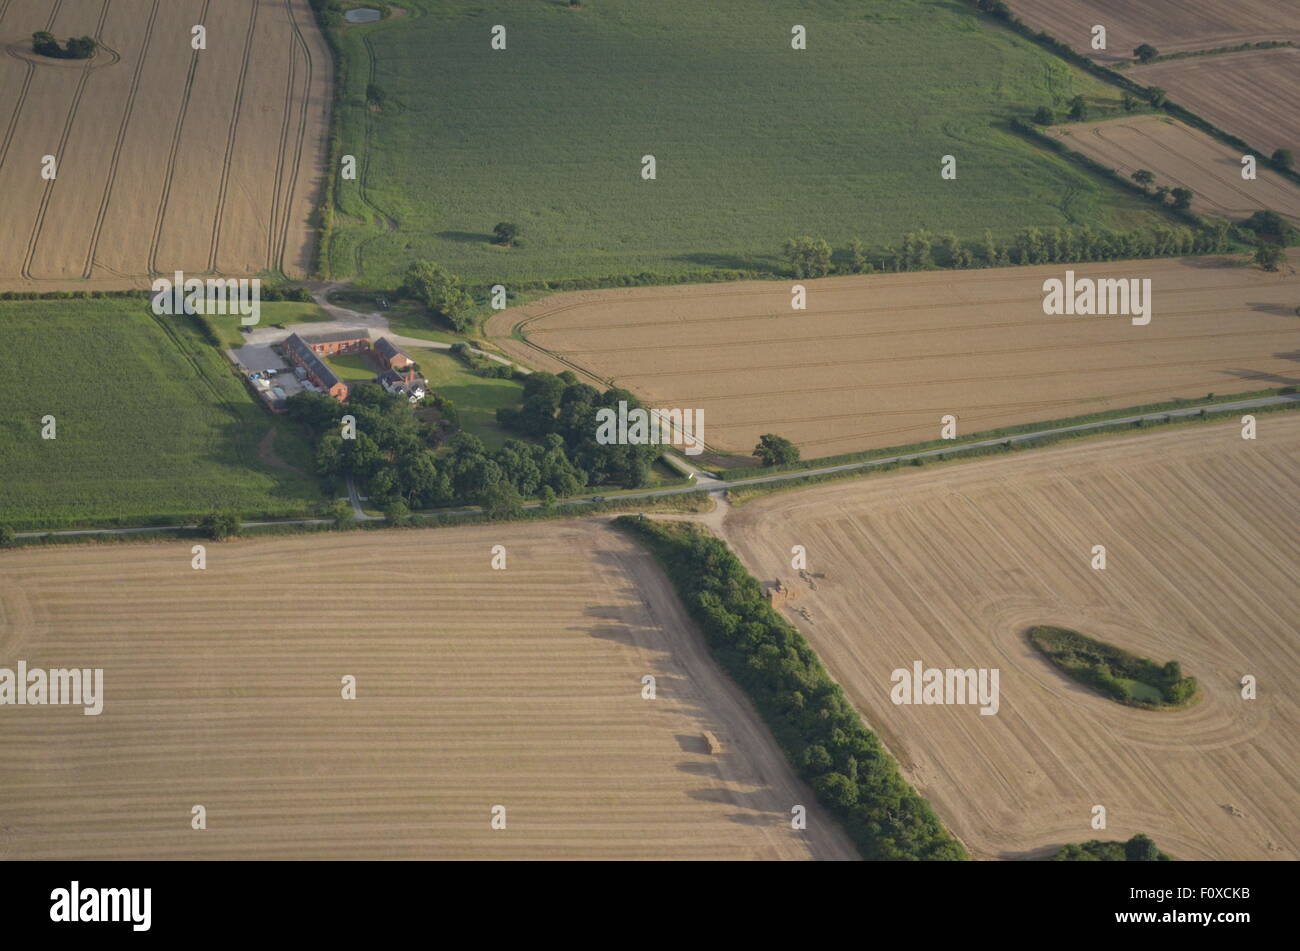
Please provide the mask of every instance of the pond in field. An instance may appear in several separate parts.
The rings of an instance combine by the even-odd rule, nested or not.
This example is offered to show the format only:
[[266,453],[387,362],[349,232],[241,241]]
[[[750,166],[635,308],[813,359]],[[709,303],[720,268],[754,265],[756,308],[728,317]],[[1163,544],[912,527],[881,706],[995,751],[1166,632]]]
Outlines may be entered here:
[[346,11],[345,18],[348,22],[355,23],[364,23],[376,21],[380,19],[382,15],[379,10],[368,8],[357,8]]

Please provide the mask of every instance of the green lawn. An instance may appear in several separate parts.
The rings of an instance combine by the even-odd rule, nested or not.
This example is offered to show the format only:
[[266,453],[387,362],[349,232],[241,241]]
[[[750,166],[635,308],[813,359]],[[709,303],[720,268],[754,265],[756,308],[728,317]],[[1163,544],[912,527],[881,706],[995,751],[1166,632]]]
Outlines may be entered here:
[[[336,226],[325,247],[325,270],[372,287],[393,287],[412,258],[432,258],[475,283],[654,273],[678,275],[715,267],[780,268],[783,242],[803,232],[824,237],[839,249],[855,236],[877,250],[922,227],[977,242],[987,227],[1002,239],[1024,226],[1090,225],[1115,229],[1168,222],[1154,206],[1007,131],[1007,119],[1083,94],[1095,108],[1116,106],[1119,92],[979,17],[957,0],[809,0],[794,6],[769,0],[657,0],[637,3],[591,0],[575,11],[559,0],[512,3],[498,11],[475,0],[407,0],[410,16],[340,31],[346,70],[339,112],[342,153],[358,156],[359,179],[337,182]],[[525,246],[504,250],[489,243],[492,226],[503,219],[518,223]],[[508,26],[506,51],[489,50],[489,30],[497,22]],[[789,37],[794,23],[807,27],[808,50],[792,50]],[[940,180],[940,161],[948,153],[957,158],[957,180]],[[657,181],[641,180],[641,157],[656,156]],[[369,109],[365,89],[371,81],[382,90],[382,110]]]
[[373,381],[378,374],[375,364],[370,357],[364,354],[338,354],[323,358],[323,362],[330,366],[341,380],[348,382],[366,382]]
[[[194,518],[213,508],[231,508],[245,515],[285,516],[306,511],[320,498],[307,443],[285,421],[273,419],[232,374],[226,362],[186,318],[154,317],[142,300],[0,301],[0,521],[19,529],[177,521]],[[56,417],[56,439],[41,439],[41,419],[48,414]],[[260,459],[259,444],[273,428],[273,454]]]
[[515,381],[480,377],[470,372],[461,362],[446,351],[420,348],[407,348],[411,358],[416,361],[433,391],[452,401],[459,415],[463,429],[481,439],[489,450],[496,450],[509,438],[523,438],[498,426],[495,417],[496,408],[515,407],[521,404],[522,384]]
[[[294,302],[263,302],[260,306],[260,316],[259,327],[328,321],[334,318],[314,303]],[[240,315],[213,315],[207,321],[221,341],[223,347],[237,349],[246,343],[241,330]]]

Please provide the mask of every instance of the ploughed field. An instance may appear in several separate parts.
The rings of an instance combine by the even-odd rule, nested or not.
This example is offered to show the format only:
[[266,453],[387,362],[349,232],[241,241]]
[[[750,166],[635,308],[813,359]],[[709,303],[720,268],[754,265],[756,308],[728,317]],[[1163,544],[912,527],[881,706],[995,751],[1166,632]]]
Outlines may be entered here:
[[[896,473],[760,498],[733,512],[724,523],[728,539],[760,580],[782,579],[799,593],[788,614],[950,829],[979,857],[1014,857],[1094,838],[1121,840],[1143,831],[1177,859],[1300,859],[1300,703],[1300,613],[1295,576],[1300,550],[1300,413],[1260,415],[1256,441],[1242,440],[1237,421],[1177,427],[1154,434],[1097,438],[1016,455]],[[1118,704],[1069,678],[1027,642],[1025,631],[1040,623],[1072,629],[1162,663],[1172,659],[1200,683],[1200,701],[1179,711],[1148,711]],[[998,669],[1000,703],[992,716],[971,705],[895,705],[890,673],[918,661],[926,668]],[[789,569],[793,545],[805,546],[815,591]],[[1257,678],[1258,699],[1241,699],[1244,675]],[[1106,569],[1092,569],[1093,545],[1107,548]],[[1105,831],[1089,825],[1096,804],[1107,810]]]
[[[1300,188],[1266,166],[1257,165],[1255,180],[1242,180],[1242,153],[1185,124],[1157,115],[1143,115],[1092,123],[1078,123],[1054,127],[1049,133],[1061,139],[1068,148],[1083,153],[1128,177],[1141,168],[1155,173],[1155,186],[1190,188],[1195,194],[1191,209],[1201,214],[1244,220],[1257,210],[1273,210],[1300,221]],[[1292,62],[1300,69],[1300,57]]]
[[[1106,64],[1133,59],[1133,50],[1143,42],[1155,46],[1162,54],[1218,48],[1254,42],[1300,40],[1300,5],[1290,0],[1139,0],[1006,0],[1012,11],[1033,28],[1045,31],[1082,53]],[[1091,49],[1092,26],[1103,25],[1107,28],[1107,50]]]
[[[191,568],[191,542],[0,552],[0,667],[103,667],[105,707],[97,718],[72,707],[1,706],[0,857],[11,859],[455,858],[586,859],[856,858],[854,849],[798,782],[747,701],[718,670],[657,564],[629,539],[595,521],[318,535],[208,545],[206,571]],[[809,806],[807,831],[791,830],[791,806]],[[207,807],[207,830],[190,829],[195,804]],[[340,697],[345,675],[356,677],[357,700]],[[494,545],[505,546],[506,570],[491,569]],[[644,675],[656,677],[657,699],[642,699]],[[505,806],[506,829],[490,827],[496,805]],[[710,755],[703,732],[715,733],[724,751]]]
[[[1282,147],[1300,155],[1300,49],[1280,48],[1167,61],[1133,69],[1129,74],[1135,81],[1164,88],[1170,99],[1268,155]],[[1294,39],[1300,41],[1300,28]],[[1294,7],[1300,15],[1300,3]]]
[[[794,440],[807,458],[938,439],[943,415],[958,416],[958,434],[1205,394],[1241,392],[1300,382],[1299,277],[1292,270],[1272,275],[1225,258],[1187,258],[830,278],[807,281],[807,310],[791,310],[791,281],[568,293],[495,314],[487,325],[489,337],[512,355],[542,370],[584,370],[590,380],[627,387],[654,408],[704,409],[704,439],[711,447],[748,454],[765,432]],[[1082,279],[1151,279],[1151,323],[1135,327],[1126,316],[1047,316],[1043,310],[1045,279],[1064,279],[1067,268]]]
[[[0,230],[0,289],[55,289],[141,286],[156,272],[251,274],[276,269],[301,277],[310,268],[313,242],[309,219],[321,180],[331,79],[330,57],[306,0],[10,0],[0,10],[0,180],[6,227]],[[89,33],[100,45],[88,61],[54,60],[31,52],[31,33],[46,29],[60,40]],[[206,26],[206,50],[191,49],[191,28],[198,23]],[[42,158],[56,156],[55,179],[42,179]]]

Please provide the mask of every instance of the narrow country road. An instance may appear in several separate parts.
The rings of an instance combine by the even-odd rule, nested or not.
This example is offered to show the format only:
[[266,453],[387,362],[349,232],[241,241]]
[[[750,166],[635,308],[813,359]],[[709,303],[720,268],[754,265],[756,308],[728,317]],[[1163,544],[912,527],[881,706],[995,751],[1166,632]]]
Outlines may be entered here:
[[[803,469],[744,479],[720,480],[678,459],[679,464],[697,473],[691,485],[655,490],[634,491],[610,496],[609,501],[656,498],[705,491],[718,496],[727,489],[797,480],[813,476],[868,469],[965,450],[1031,442],[1044,437],[1134,423],[1138,421],[1153,422],[1196,416],[1204,409],[1215,412],[1234,412],[1279,405],[1300,403],[1300,393],[1230,402],[1198,404],[1170,411],[1134,415],[1069,426],[1056,427],[1014,435],[955,444],[949,447],[895,455],[832,466]],[[197,527],[191,524],[110,529],[91,529],[16,533],[17,538],[36,538],[50,536],[79,536],[129,534],[164,531],[180,531]],[[330,524],[330,519],[301,519],[242,523],[250,527],[274,525],[309,525]],[[478,507],[463,507],[428,513],[414,513],[419,519],[477,512]],[[568,499],[564,504],[589,505],[590,499]],[[349,486],[354,509],[359,510],[360,504],[353,487]],[[533,502],[523,506],[530,509],[538,507],[541,503]],[[379,516],[364,516],[365,520],[377,520]]]

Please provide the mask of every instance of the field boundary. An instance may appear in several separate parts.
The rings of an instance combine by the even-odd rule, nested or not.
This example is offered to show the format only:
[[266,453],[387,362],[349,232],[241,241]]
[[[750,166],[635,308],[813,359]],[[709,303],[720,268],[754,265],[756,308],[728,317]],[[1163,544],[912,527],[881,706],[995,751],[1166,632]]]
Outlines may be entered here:
[[[1002,4],[1000,10],[986,11],[980,7],[982,0],[966,0],[967,5],[977,16],[982,15],[993,21],[1003,24],[1005,28],[1049,51],[1066,61],[1124,90],[1147,99],[1152,88],[1144,86],[1115,69],[1101,64],[1084,55],[1046,31],[1036,31]],[[1275,164],[1267,153],[1253,147],[1238,137],[1222,129],[1188,109],[1171,101],[1166,97],[1159,108],[1227,144],[1255,157],[1261,163],[1267,165],[1296,184],[1300,184],[1300,171]]]
[[[490,519],[480,507],[464,507],[411,513],[427,527],[448,527],[460,524],[542,518],[566,518],[642,508],[656,500],[697,495],[702,498],[725,490],[734,505],[733,490],[744,489],[746,496],[804,487],[809,485],[899,468],[904,462],[922,466],[925,460],[960,462],[1021,447],[1029,449],[1043,447],[1074,438],[1115,435],[1187,423],[1220,421],[1246,408],[1257,414],[1300,410],[1300,394],[1288,394],[1236,402],[1191,405],[1182,409],[1047,431],[1039,430],[958,446],[879,458],[817,469],[792,471],[747,478],[735,478],[712,486],[692,485],[624,492],[600,502],[573,497],[548,507],[542,502],[525,502],[519,515],[506,519]],[[80,539],[93,540],[94,536],[126,536],[147,534],[151,537],[165,537],[172,533],[194,533],[198,523],[168,524],[153,523],[126,526],[15,532],[15,538],[38,544]],[[339,527],[332,517],[247,521],[241,527],[272,531],[316,530]],[[355,523],[348,528],[383,529],[396,527],[383,521]],[[1205,412],[1211,406],[1218,406],[1219,412]]]
[[[785,754],[793,771],[812,787],[822,805],[835,815],[866,860],[946,861],[968,859],[967,851],[944,825],[930,805],[904,778],[896,760],[835,682],[803,634],[765,602],[761,586],[726,543],[697,525],[620,516],[613,524],[634,537],[656,557],[687,611],[702,629],[711,654],[731,679],[746,693]],[[792,690],[800,696],[797,705],[788,701]],[[764,648],[775,648],[775,656],[764,653]]]

